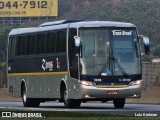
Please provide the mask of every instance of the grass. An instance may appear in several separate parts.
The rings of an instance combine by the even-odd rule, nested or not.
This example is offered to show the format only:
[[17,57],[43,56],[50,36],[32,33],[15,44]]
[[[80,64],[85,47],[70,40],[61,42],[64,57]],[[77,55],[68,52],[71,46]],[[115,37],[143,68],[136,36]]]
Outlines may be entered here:
[[[69,118],[71,117],[64,117],[66,118],[62,117],[53,117],[55,118],[51,117],[47,117],[49,118],[24,118],[23,119],[23,120],[65,120],[63,119],[68,120],[159,120],[160,118],[150,118],[144,117],[144,118],[130,117],[93,117],[85,118],[87,117],[83,118],[79,117],[75,117]],[[21,119],[22,119],[23,118],[21,118],[13,118],[10,120],[14,120]],[[1,120],[5,120],[8,118],[0,118]]]
[[5,62],[0,62],[0,67],[3,67],[5,64]]

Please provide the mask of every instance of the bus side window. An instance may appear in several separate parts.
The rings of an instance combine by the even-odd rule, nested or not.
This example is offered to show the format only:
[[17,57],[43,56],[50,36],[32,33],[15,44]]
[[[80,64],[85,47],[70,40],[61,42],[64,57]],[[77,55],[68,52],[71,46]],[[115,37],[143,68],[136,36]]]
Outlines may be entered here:
[[41,45],[41,52],[39,53],[44,54],[46,51],[46,34],[42,34],[41,43],[40,41]]
[[56,45],[57,43],[56,50],[57,53],[62,52],[66,52],[66,31],[59,31],[58,33],[58,37],[57,41]]
[[22,49],[22,53],[20,54],[25,55],[26,55],[26,51],[27,43],[27,36],[23,36],[22,39],[23,42],[21,47]]
[[27,40],[27,47],[26,54],[28,55],[35,54],[36,42],[36,35],[28,35]]
[[33,37],[30,35],[28,35],[27,38],[27,47],[26,54],[29,55],[31,54],[32,42],[31,38]]
[[44,54],[45,52],[46,38],[46,34],[38,34],[37,37],[37,43],[36,50],[36,54]]
[[16,37],[10,37],[9,40],[9,44],[8,57],[14,57],[15,49],[14,45],[16,44],[14,44],[16,41]]
[[19,36],[18,39],[17,44],[16,48],[17,46],[17,56],[24,55],[26,54],[26,49],[27,39],[26,38],[28,37],[24,36]]
[[40,43],[41,39],[41,34],[39,34],[38,33],[37,38],[36,50],[36,54],[40,54],[40,51],[41,47],[40,49],[41,45]]
[[56,40],[57,36],[56,33],[50,32],[51,33],[47,33],[47,37],[46,46],[46,52],[49,53],[55,53],[56,47]]
[[19,36],[16,43],[16,54],[17,56],[21,54],[21,44],[22,36]]

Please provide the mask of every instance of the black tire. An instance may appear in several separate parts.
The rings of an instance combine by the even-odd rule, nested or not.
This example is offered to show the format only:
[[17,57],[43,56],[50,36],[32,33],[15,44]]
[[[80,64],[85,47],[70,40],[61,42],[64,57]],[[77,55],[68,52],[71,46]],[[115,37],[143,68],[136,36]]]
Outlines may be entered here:
[[115,108],[120,109],[124,108],[125,102],[125,98],[121,98],[117,99],[114,99],[113,102]]
[[31,98],[27,98],[26,91],[26,87],[24,86],[22,86],[22,99],[24,107],[39,107],[40,103],[41,102],[36,99]]
[[63,98],[65,107],[68,108],[75,108],[80,107],[81,103],[81,101],[79,100],[72,99],[68,99],[68,91],[66,88],[63,93]]

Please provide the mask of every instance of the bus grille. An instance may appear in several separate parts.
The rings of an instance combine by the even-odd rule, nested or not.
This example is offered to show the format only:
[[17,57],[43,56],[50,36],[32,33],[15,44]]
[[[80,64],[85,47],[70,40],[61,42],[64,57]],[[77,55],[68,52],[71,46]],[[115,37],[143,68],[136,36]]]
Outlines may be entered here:
[[122,88],[129,87],[129,85],[96,85],[97,88]]

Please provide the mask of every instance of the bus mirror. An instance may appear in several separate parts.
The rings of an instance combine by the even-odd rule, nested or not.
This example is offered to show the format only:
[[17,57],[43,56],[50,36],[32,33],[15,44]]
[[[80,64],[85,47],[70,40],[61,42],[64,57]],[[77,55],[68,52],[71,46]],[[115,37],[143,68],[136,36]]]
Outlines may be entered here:
[[145,36],[141,35],[139,35],[140,40],[143,40],[143,48],[140,49],[144,49],[144,53],[147,54],[151,53],[150,52],[150,45],[149,38]]
[[74,36],[75,41],[75,45],[76,47],[80,47],[80,37],[76,36]]
[[81,45],[80,41],[80,37],[76,36],[74,36],[75,42],[75,50],[76,56],[79,56],[80,54],[80,43]]

